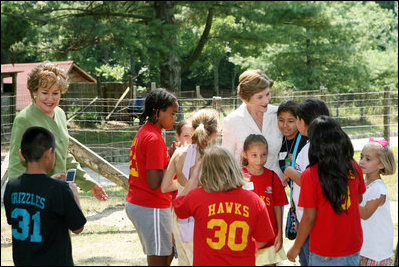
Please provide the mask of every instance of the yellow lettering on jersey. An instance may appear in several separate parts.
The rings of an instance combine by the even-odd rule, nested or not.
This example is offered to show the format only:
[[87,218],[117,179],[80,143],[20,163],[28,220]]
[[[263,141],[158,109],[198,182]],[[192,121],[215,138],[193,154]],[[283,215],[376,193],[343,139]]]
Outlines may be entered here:
[[243,207],[243,216],[245,217],[249,217],[249,207],[245,205]]
[[344,211],[348,210],[351,205],[350,191],[349,186],[348,184],[347,189],[347,197],[343,196],[341,197],[342,201],[342,202],[341,206]]
[[356,178],[351,170],[349,170],[349,173],[348,178],[352,180],[356,179]]
[[239,203],[234,203],[235,205],[235,214],[241,215],[241,211],[240,210],[241,204]]
[[231,213],[232,212],[233,202],[225,202],[226,212],[227,213]]
[[[130,162],[129,160],[130,167],[129,174],[135,177],[137,177],[139,176],[137,163],[136,158],[136,151],[135,147],[138,141],[138,138],[134,138],[132,145],[133,148],[131,149],[130,154]],[[134,154],[132,156],[132,154],[134,150]]]
[[268,197],[266,197],[265,202],[266,205],[269,206],[271,205],[270,200],[270,198]]
[[215,208],[216,204],[212,204],[208,206],[208,211],[209,209],[208,216],[216,215],[215,214]]
[[221,203],[220,201],[218,209],[217,214],[225,213],[224,210],[222,201]]

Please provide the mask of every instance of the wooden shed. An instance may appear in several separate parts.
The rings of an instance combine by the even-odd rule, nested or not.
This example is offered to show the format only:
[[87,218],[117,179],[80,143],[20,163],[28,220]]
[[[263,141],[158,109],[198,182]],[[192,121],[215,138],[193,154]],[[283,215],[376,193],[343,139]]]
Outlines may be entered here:
[[[12,77],[4,77],[3,74],[12,72],[17,73],[16,86],[16,110],[21,110],[28,105],[31,101],[29,90],[27,88],[27,77],[30,71],[39,64],[42,62],[38,62],[36,63],[26,63],[4,64],[1,65],[2,81],[2,92],[14,87]],[[92,86],[89,87],[93,89],[93,92],[89,92],[86,96],[87,97],[97,96],[96,86],[95,85],[97,83],[96,79],[89,74],[80,67],[73,61],[53,61],[53,63],[65,70],[69,77],[70,86],[65,97],[69,97],[75,94],[74,90],[79,90],[79,86],[75,86],[73,85],[84,83],[90,83],[94,85]],[[80,96],[82,92],[78,92]]]

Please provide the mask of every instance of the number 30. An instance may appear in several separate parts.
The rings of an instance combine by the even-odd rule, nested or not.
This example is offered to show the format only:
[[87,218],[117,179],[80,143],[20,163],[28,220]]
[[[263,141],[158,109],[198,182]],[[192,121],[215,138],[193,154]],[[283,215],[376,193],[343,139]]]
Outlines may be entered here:
[[[229,234],[228,235],[227,245],[231,250],[236,251],[240,251],[244,250],[247,245],[247,243],[249,228],[247,222],[243,221],[234,221],[229,225],[228,230]],[[219,240],[216,242],[212,241],[212,238],[207,238],[206,241],[207,243],[212,249],[219,250],[223,248],[226,242],[227,224],[224,219],[211,219],[207,224],[207,228],[212,229],[219,226],[220,230],[215,231],[214,237]],[[238,244],[236,242],[236,234],[237,228],[241,228],[242,232],[241,237],[242,243]]]
[[[16,219],[21,216],[21,220],[19,222],[18,227],[22,230],[20,231],[17,229],[12,228],[12,234],[15,239],[24,241],[28,237],[29,233],[30,215],[30,214],[26,209],[16,208],[12,211],[11,216],[11,218]],[[42,235],[40,235],[40,212],[38,211],[32,216],[33,224],[33,232],[30,238],[30,242],[41,242],[42,240]]]

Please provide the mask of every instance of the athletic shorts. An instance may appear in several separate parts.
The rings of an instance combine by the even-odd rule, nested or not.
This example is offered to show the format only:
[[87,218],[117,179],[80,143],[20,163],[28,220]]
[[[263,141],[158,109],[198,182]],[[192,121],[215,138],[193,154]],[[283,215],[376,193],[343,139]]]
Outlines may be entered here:
[[146,255],[165,256],[171,255],[173,246],[172,239],[171,212],[170,208],[153,208],[145,207],[126,202],[126,212],[128,217],[132,222],[139,236],[143,251]]

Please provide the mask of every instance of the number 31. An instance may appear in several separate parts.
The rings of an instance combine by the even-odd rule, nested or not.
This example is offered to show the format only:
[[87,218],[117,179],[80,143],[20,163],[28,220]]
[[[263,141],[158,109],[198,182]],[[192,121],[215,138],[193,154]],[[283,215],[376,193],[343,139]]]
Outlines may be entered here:
[[[12,229],[12,234],[15,239],[24,241],[28,236],[29,234],[30,214],[26,209],[16,208],[12,211],[11,216],[11,218],[16,219],[19,217],[22,219],[18,222],[18,226],[21,231],[19,231],[19,229]],[[33,224],[33,232],[30,238],[30,242],[41,242],[42,240],[42,236],[40,233],[40,212],[38,211],[32,216]]]

